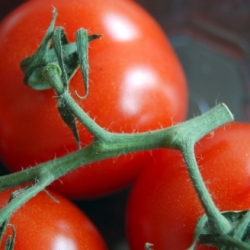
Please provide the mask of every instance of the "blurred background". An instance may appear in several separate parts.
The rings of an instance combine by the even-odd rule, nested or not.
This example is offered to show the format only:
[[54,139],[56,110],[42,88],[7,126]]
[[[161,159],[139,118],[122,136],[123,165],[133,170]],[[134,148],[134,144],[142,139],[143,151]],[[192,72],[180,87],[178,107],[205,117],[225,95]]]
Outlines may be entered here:
[[[248,121],[250,117],[250,6],[250,1],[245,0],[142,0],[135,1],[146,9],[158,22],[163,28],[170,40],[172,45],[180,59],[187,77],[190,95],[189,112],[189,117],[195,116],[221,102],[226,103],[234,115],[236,120],[243,121]],[[129,188],[119,193],[102,199],[80,202],[76,204],[82,208],[99,228],[107,242],[110,250],[124,250],[128,249],[125,238],[124,221],[125,208],[127,197],[129,192]],[[21,4],[22,0],[1,0],[0,16],[1,20],[12,9]]]
[[250,61],[250,1],[238,0],[211,0],[207,1],[191,0],[186,1],[182,0],[162,1],[164,0],[137,0],[137,2],[146,8],[157,20],[163,28],[170,39],[172,44],[180,59],[185,71],[187,77],[190,93],[190,101],[189,116],[197,115],[200,111],[202,112],[220,102],[225,102],[235,116],[235,120],[246,120],[250,118],[249,115]]

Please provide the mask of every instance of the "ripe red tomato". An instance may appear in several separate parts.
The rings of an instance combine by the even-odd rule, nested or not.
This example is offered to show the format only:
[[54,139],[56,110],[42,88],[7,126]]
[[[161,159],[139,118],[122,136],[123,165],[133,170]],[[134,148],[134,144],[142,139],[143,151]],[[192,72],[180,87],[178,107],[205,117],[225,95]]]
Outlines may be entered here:
[[[52,18],[52,6],[56,7],[58,12],[57,26],[64,25],[69,41],[75,41],[75,31],[81,27],[87,28],[90,34],[96,33],[101,34],[103,38],[91,42],[89,51],[90,69],[90,82],[89,95],[85,100],[81,100],[73,94],[76,89],[80,95],[84,93],[83,80],[79,71],[72,80],[70,87],[73,96],[85,111],[102,127],[115,132],[136,132],[153,130],[169,126],[184,119],[187,108],[187,89],[184,75],[180,64],[164,34],[157,24],[145,11],[132,1],[122,0],[38,0],[27,2],[13,12],[0,26],[0,55],[2,59],[0,63],[0,91],[1,95],[0,102],[0,156],[11,171],[17,171],[66,154],[76,150],[76,144],[71,132],[63,122],[56,108],[55,94],[53,90],[36,91],[24,85],[22,81],[23,74],[18,66],[24,57],[34,54]],[[130,183],[137,177],[149,155],[139,153],[128,156],[123,156],[99,162],[85,168],[79,168],[53,184],[54,188],[65,195],[74,198],[90,197],[102,195],[116,190]],[[89,144],[93,138],[82,125],[78,124],[82,146]]]
[[[177,151],[165,150],[160,150],[155,158],[155,162],[145,168],[135,185],[130,195],[127,213],[127,229],[129,241],[131,249],[139,250],[144,249],[145,241],[154,244],[154,249],[160,250],[167,249],[181,250],[186,249],[191,246],[195,227],[198,218],[205,213],[198,199],[190,180],[181,154]],[[213,199],[220,211],[232,211],[250,209],[250,186],[249,182],[250,174],[249,170],[250,162],[250,124],[238,123],[231,123],[226,126],[218,129],[205,137],[196,145],[195,150],[198,163],[201,173]],[[211,247],[200,246],[195,249],[216,249]]]
[[[73,204],[65,198],[53,192],[50,193],[58,202],[52,199],[47,193],[43,191],[31,199],[16,211],[12,216],[9,223],[15,226],[16,232],[15,250],[38,250],[43,249],[50,250],[54,249],[67,250],[71,249],[94,250],[103,250],[107,249],[106,245],[96,228],[86,215]],[[9,190],[0,193],[0,205],[1,207],[6,204],[10,196],[11,191]],[[9,225],[3,239],[0,249],[4,249],[6,239],[8,235],[13,235]]]

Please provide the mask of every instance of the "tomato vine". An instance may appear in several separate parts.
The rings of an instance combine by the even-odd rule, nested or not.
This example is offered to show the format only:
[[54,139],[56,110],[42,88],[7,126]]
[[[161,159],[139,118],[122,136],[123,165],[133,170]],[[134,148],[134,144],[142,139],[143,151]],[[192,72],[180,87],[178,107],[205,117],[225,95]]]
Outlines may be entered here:
[[[36,73],[37,65],[32,64],[36,55],[45,53],[52,38],[54,52],[49,52],[56,59],[51,62],[43,61],[39,60],[39,70],[42,74],[44,85],[37,88],[42,89],[49,87],[53,88],[57,96],[59,110],[64,120],[71,129],[77,141],[78,139],[76,128],[74,124],[75,119],[82,123],[94,137],[93,142],[87,146],[65,156],[47,162],[19,172],[0,177],[0,191],[24,184],[28,184],[28,188],[25,188],[22,193],[10,201],[5,207],[0,210],[0,223],[3,224],[11,215],[15,211],[28,200],[49,185],[55,180],[76,168],[83,165],[115,156],[132,152],[162,148],[170,148],[180,150],[183,154],[189,173],[191,179],[201,202],[206,213],[205,217],[202,217],[199,223],[194,245],[198,237],[204,244],[219,244],[226,248],[232,244],[241,249],[250,249],[248,244],[240,240],[240,236],[249,224],[249,213],[244,214],[244,220],[240,220],[237,227],[233,227],[228,218],[218,210],[208,192],[200,174],[194,154],[194,145],[198,141],[205,135],[220,126],[233,120],[233,116],[224,104],[220,104],[209,111],[197,117],[171,127],[149,132],[129,134],[130,133],[115,133],[109,132],[101,127],[92,119],[88,115],[76,102],[72,97],[68,89],[69,80],[76,67],[80,66],[81,68],[87,95],[88,91],[88,66],[86,62],[87,58],[87,43],[91,40],[81,28],[78,32],[76,43],[68,44],[62,30],[54,29],[55,15],[45,37],[45,42],[35,55],[23,61],[22,68],[26,73],[25,80],[30,85],[37,89],[30,81],[29,77]],[[70,55],[73,61],[77,56],[80,65],[74,65],[73,71],[68,71],[68,67],[64,64],[65,56],[62,52],[66,46],[72,50]],[[152,243],[147,243],[148,248],[152,247]],[[212,236],[207,233],[212,231]],[[85,48],[83,51],[78,48]],[[68,63],[72,66],[72,62]]]

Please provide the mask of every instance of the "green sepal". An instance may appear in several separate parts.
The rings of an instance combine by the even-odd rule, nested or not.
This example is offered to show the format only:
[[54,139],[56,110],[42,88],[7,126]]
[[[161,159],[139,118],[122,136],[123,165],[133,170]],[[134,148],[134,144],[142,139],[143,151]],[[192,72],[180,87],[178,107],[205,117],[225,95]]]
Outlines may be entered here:
[[76,124],[75,118],[71,110],[63,98],[59,98],[58,103],[58,109],[61,116],[64,121],[68,126],[71,130],[75,138],[78,147],[80,150],[80,141],[78,131]]
[[231,223],[233,229],[225,235],[219,234],[214,231],[209,222],[207,215],[201,216],[198,220],[194,234],[193,242],[191,246],[188,250],[194,250],[197,244],[198,243],[203,245],[212,246],[217,246],[218,250],[248,249],[250,250],[250,212],[246,210],[241,211],[228,211],[220,213]]
[[50,63],[58,63],[62,72],[62,78],[64,85],[68,85],[68,82],[73,76],[79,67],[78,60],[78,56],[76,52],[76,44],[69,44],[64,31],[60,26],[54,29],[52,37],[53,39],[53,43],[50,48],[44,56],[39,65],[35,68],[30,76],[29,76],[27,84],[32,88],[38,90],[43,90],[51,88],[50,84],[44,78],[42,73],[41,73],[45,66]]
[[38,67],[41,65],[43,59],[51,44],[51,38],[53,34],[57,13],[56,9],[54,7],[53,12],[53,17],[48,29],[43,39],[41,44],[37,50],[36,50],[35,54],[31,56],[24,59],[20,64],[20,66],[22,70],[25,74],[24,79],[24,83],[29,84],[29,79],[30,77],[37,68]]
[[[57,15],[56,9],[53,9],[53,17],[48,29],[40,45],[35,54],[26,58],[21,62],[20,66],[25,75],[24,78],[24,83],[32,88],[36,90],[42,90],[51,89],[50,85],[43,76],[42,72],[45,66],[50,63],[58,63],[61,69],[62,73],[62,78],[64,85],[68,85],[70,80],[78,69],[80,66],[82,71],[84,80],[85,87],[86,93],[88,86],[88,63],[82,58],[87,58],[87,48],[88,43],[102,36],[95,34],[88,36],[84,39],[84,43],[82,46],[80,41],[69,43],[64,30],[62,27],[55,27],[55,23]],[[84,61],[84,65],[80,65],[78,64]],[[86,56],[82,53],[86,53]],[[80,50],[79,52],[76,50]]]
[[198,221],[195,229],[193,241],[192,245],[186,250],[195,250],[195,248],[199,240],[200,235],[202,234],[204,229],[206,229],[206,227],[205,227],[208,220],[208,219],[207,215],[205,215],[201,216],[198,220]]
[[12,235],[9,235],[6,240],[5,249],[6,250],[14,250],[14,248],[16,237],[16,231],[14,226],[9,224],[10,228],[11,226],[12,231]]
[[[88,61],[88,43],[101,36],[95,34],[88,36],[86,29],[79,29],[76,34],[76,42],[69,43],[65,32],[62,27],[55,27],[55,24],[57,13],[55,9],[53,11],[53,17],[45,36],[40,46],[35,54],[25,59],[21,63],[21,68],[25,74],[24,81],[27,85],[36,90],[42,90],[51,89],[50,78],[62,83],[61,89],[61,93],[68,90],[68,86],[71,78],[72,78],[79,67],[81,68],[85,90],[85,97],[88,93],[88,74],[89,70]],[[58,109],[64,121],[72,131],[79,149],[80,147],[80,142],[74,116],[62,97],[59,97],[58,105]],[[60,73],[50,71],[48,66],[58,66]]]
[[0,245],[1,245],[3,238],[4,235],[6,231],[7,227],[9,224],[9,222],[10,218],[7,219],[9,220],[5,220],[0,227]]
[[88,95],[88,89],[89,85],[88,80],[89,71],[88,60],[88,38],[87,31],[84,29],[78,29],[76,33],[76,41],[78,57],[79,63],[81,70],[83,78],[85,90],[85,94],[83,98]]
[[246,211],[239,212],[243,214],[243,216],[240,221],[235,227],[233,233],[233,237],[238,239],[242,239],[246,242],[250,242],[250,210]]
[[41,68],[36,68],[31,74],[28,79],[27,84],[30,87],[36,90],[42,90],[51,89],[51,87],[48,83],[43,77],[42,73],[43,67],[39,67]]

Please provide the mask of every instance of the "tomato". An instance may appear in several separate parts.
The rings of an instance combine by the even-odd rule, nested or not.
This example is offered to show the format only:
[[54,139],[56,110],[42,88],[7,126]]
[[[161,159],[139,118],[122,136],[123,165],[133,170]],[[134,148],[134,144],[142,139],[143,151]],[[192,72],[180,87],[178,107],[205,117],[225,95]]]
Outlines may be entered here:
[[[185,119],[187,107],[187,88],[184,74],[181,66],[164,33],[153,19],[140,7],[134,1],[118,0],[38,0],[27,2],[13,12],[4,21],[0,27],[0,55],[2,59],[0,63],[0,94],[0,115],[1,119],[0,128],[0,156],[10,171],[16,171],[62,156],[77,149],[76,144],[71,132],[63,122],[56,108],[57,101],[53,90],[36,91],[22,84],[23,74],[18,66],[22,59],[34,53],[42,39],[52,17],[52,6],[56,7],[58,12],[56,26],[64,26],[69,40],[74,41],[75,31],[81,27],[88,29],[89,33],[101,34],[103,38],[91,42],[89,47],[90,79],[89,95],[84,100],[80,100],[74,93],[75,89],[82,96],[84,92],[83,82],[80,71],[76,73],[71,82],[70,87],[72,95],[82,108],[102,127],[113,132],[125,132],[129,133],[153,130],[168,126]],[[65,195],[72,198],[85,198],[98,196],[113,192],[129,184],[137,177],[148,158],[150,154],[142,153],[105,160],[72,172],[53,184],[53,188]],[[82,148],[92,141],[93,137],[82,125],[78,124]]]
[[[104,242],[97,229],[85,214],[72,203],[65,198],[51,191],[49,196],[44,190],[37,195],[22,206],[12,215],[9,223],[15,226],[16,232],[15,250],[43,249],[50,250],[55,249],[66,250],[70,249],[99,250],[103,250],[107,249],[106,245]],[[5,205],[10,197],[11,191],[9,190],[0,193],[0,205],[1,207]],[[0,249],[4,249],[4,247],[7,235],[13,235],[10,226],[8,226]]]
[[[179,151],[169,150],[159,150],[155,158],[155,162],[148,165],[144,170],[135,185],[130,196],[127,209],[127,230],[131,250],[135,249],[137,250],[144,249],[144,244],[147,242],[154,244],[154,249],[161,250],[170,249],[181,250],[186,249],[191,246],[195,227],[197,219],[205,213],[199,201],[192,185],[185,166],[184,160]],[[250,140],[249,136],[250,132],[250,124],[238,123],[231,123],[217,129],[212,133],[206,136],[199,142],[195,145],[195,153],[200,170],[206,185],[217,207],[222,211],[232,211],[250,209]],[[200,246],[195,249],[216,249],[211,247]]]

